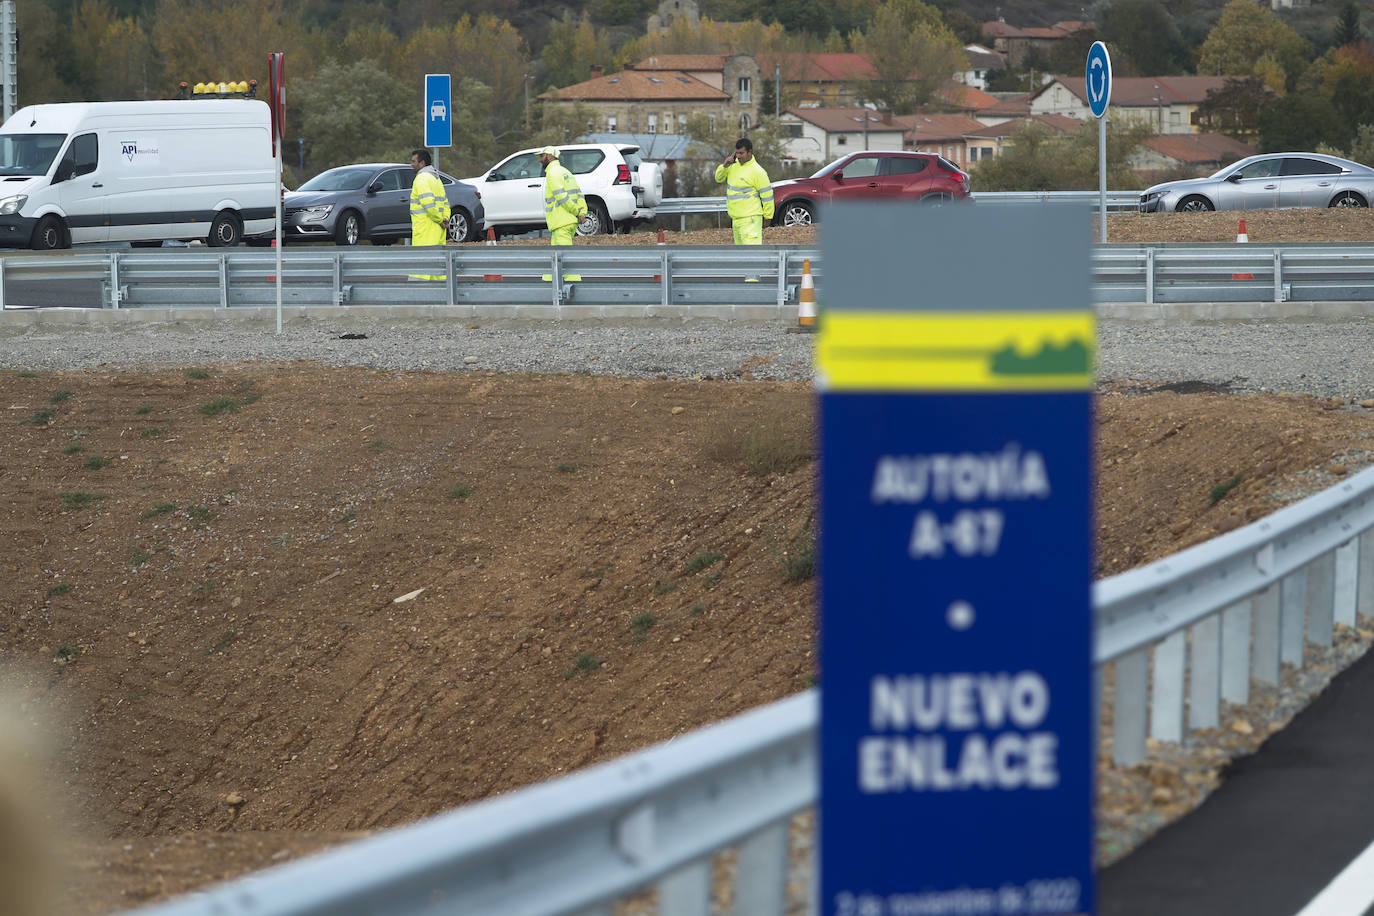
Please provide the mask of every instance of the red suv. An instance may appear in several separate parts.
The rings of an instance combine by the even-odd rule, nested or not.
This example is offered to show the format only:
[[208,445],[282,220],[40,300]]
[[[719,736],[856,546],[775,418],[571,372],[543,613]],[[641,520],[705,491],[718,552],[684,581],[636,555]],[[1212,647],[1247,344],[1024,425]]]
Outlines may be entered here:
[[816,220],[817,207],[829,201],[883,199],[913,200],[927,205],[966,200],[970,194],[968,174],[941,156],[930,153],[885,151],[863,151],[849,154],[827,165],[809,178],[773,182],[775,209],[774,225],[812,225]]

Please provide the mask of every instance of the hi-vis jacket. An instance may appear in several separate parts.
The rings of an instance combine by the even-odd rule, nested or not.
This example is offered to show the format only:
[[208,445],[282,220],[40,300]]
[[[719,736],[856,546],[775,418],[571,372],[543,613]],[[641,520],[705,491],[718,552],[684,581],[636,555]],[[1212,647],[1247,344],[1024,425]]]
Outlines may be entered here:
[[766,219],[773,219],[774,205],[773,193],[768,176],[756,159],[752,158],[746,163],[733,162],[727,167],[719,164],[715,171],[715,182],[727,182],[727,211],[731,219],[735,219],[762,215]]
[[412,225],[412,246],[444,245],[447,240],[447,234],[441,222],[450,216],[450,206],[442,183],[432,166],[426,166],[415,174],[410,197],[410,210]]
[[546,169],[545,195],[544,200],[547,228],[552,231],[565,226],[578,224],[588,211],[587,205],[574,176],[556,159],[550,162]]

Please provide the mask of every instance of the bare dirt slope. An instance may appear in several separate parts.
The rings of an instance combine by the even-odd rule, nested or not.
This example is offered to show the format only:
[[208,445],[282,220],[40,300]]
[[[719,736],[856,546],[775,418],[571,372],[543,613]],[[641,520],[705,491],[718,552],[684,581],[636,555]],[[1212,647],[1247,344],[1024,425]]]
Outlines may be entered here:
[[[9,546],[0,583],[0,660],[14,708],[38,723],[51,748],[47,825],[70,841],[52,912],[108,914],[643,747],[814,683],[812,547],[815,520],[811,390],[802,384],[374,372],[299,365],[249,365],[142,372],[0,373],[9,432],[0,441],[0,532]],[[1300,397],[1239,396],[1116,379],[1099,397],[1099,572],[1109,575],[1225,531],[1369,462],[1370,410]],[[1160,796],[1142,781],[1110,780],[1104,804],[1180,813],[1186,795]]]

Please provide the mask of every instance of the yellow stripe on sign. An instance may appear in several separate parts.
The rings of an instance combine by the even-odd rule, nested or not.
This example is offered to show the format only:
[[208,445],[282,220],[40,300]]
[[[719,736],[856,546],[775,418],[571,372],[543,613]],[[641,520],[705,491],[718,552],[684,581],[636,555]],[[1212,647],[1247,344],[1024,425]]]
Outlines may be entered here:
[[867,312],[831,310],[823,316],[817,342],[817,362],[820,386],[828,390],[922,390],[1041,391],[1091,389],[1096,361],[1095,315],[1090,311],[1040,312]]

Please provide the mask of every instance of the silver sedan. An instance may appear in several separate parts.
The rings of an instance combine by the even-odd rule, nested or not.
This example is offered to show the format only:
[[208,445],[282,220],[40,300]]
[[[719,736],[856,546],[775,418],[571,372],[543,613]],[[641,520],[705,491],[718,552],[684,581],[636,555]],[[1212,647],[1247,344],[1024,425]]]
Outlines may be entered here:
[[1350,160],[1317,153],[1276,153],[1249,157],[1228,165],[1209,177],[1169,182],[1153,186],[1142,193],[1139,206],[1140,212],[1187,212],[1287,208],[1368,207],[1374,198],[1374,169]]

